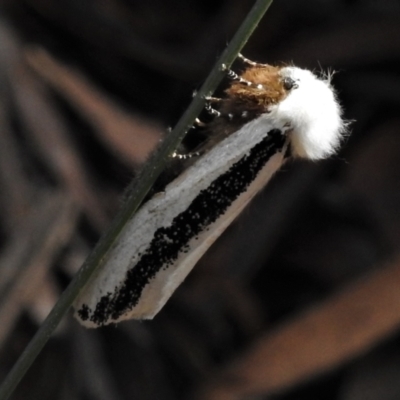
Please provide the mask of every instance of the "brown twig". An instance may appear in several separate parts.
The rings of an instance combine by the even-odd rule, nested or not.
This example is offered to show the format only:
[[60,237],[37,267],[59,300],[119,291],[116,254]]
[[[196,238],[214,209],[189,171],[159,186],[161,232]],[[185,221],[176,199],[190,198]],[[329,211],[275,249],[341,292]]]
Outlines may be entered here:
[[73,143],[69,138],[69,134],[62,122],[63,118],[52,105],[43,86],[33,78],[23,65],[19,65],[13,72],[10,78],[17,108],[19,112],[21,120],[25,122],[27,134],[31,137],[32,141],[46,163],[85,211],[95,227],[101,232],[108,221],[106,214],[92,183]]
[[148,157],[151,151],[155,148],[162,136],[162,128],[138,116],[126,113],[96,88],[78,72],[64,66],[59,63],[43,50],[32,49],[26,52],[26,59],[28,63],[34,70],[38,74],[63,96],[67,99],[74,108],[94,126],[99,137],[105,144],[109,146],[121,156],[127,164],[134,165],[142,164]]
[[3,342],[13,327],[14,323],[21,311],[35,294],[40,287],[42,281],[52,263],[54,257],[69,240],[72,233],[76,227],[77,215],[77,210],[70,198],[63,193],[53,193],[38,197],[36,204],[31,208],[32,214],[24,222],[24,229],[19,237],[11,242],[3,252],[0,261],[2,271],[0,285],[0,344]]
[[375,272],[352,284],[315,308],[299,315],[290,321],[262,337],[240,358],[214,379],[206,384],[195,398],[203,400],[234,400],[246,398],[250,395],[278,392],[336,367],[358,356],[386,338],[400,327],[400,258],[385,267],[378,268]]

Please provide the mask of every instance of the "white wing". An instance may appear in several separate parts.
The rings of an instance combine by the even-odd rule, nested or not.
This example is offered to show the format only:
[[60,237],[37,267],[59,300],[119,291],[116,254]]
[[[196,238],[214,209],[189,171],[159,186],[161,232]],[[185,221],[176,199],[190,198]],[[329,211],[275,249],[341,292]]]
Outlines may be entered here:
[[76,317],[86,327],[95,327],[128,319],[146,319],[153,318],[188,274],[199,259],[256,194],[268,181],[283,162],[287,146],[285,127],[274,122],[266,115],[250,122],[221,142],[166,187],[164,192],[157,194],[140,208],[136,215],[127,224],[117,244],[110,252],[108,258],[103,267],[91,280],[74,304]]

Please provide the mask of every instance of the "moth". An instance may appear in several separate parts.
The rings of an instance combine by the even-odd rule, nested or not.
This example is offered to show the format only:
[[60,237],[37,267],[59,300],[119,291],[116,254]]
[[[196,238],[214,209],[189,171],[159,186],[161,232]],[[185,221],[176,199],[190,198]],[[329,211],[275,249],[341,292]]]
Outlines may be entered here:
[[317,76],[310,71],[293,66],[274,66],[256,63],[240,56],[246,67],[240,76],[229,70],[228,74],[233,80],[221,99],[211,99],[207,109],[217,117],[209,123],[210,138],[201,155],[181,174],[144,204],[126,225],[116,245],[111,249],[103,266],[92,278],[77,298],[74,305],[76,318],[86,327],[96,327],[129,319],[151,319],[157,314],[204,253],[288,159],[298,157],[313,160],[323,159],[335,153],[346,130],[346,124],[342,118],[342,111],[331,83],[331,75]]

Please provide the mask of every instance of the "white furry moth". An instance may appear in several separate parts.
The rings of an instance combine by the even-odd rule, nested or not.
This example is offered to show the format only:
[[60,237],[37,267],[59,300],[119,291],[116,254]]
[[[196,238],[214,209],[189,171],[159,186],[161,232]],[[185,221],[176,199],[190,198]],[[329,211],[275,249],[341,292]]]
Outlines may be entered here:
[[123,230],[118,243],[111,251],[102,269],[94,276],[75,302],[75,315],[85,327],[96,327],[129,319],[146,319],[153,318],[188,274],[199,259],[256,194],[262,189],[288,157],[301,157],[315,160],[329,156],[336,151],[346,127],[341,117],[341,110],[328,76],[319,78],[310,71],[291,66],[277,67],[255,63],[241,57],[249,65],[241,76],[228,72],[234,81],[226,92],[226,98],[218,99],[218,110],[209,109],[218,116],[210,125],[212,147],[184,172],[142,206]]

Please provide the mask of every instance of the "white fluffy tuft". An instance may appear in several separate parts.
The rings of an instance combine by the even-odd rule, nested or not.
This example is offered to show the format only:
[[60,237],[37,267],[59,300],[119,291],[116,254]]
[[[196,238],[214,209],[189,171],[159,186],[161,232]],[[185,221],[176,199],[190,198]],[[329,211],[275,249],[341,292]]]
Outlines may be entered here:
[[301,69],[296,67],[285,67],[280,71],[283,78],[287,77],[293,79],[296,86],[291,89],[287,97],[277,105],[273,112],[278,121],[283,121],[290,126],[291,132],[290,134],[292,155],[304,158],[308,158],[314,160],[325,158],[335,153],[345,132],[345,124],[341,116],[341,108],[337,100],[329,78],[320,79],[308,70]]

